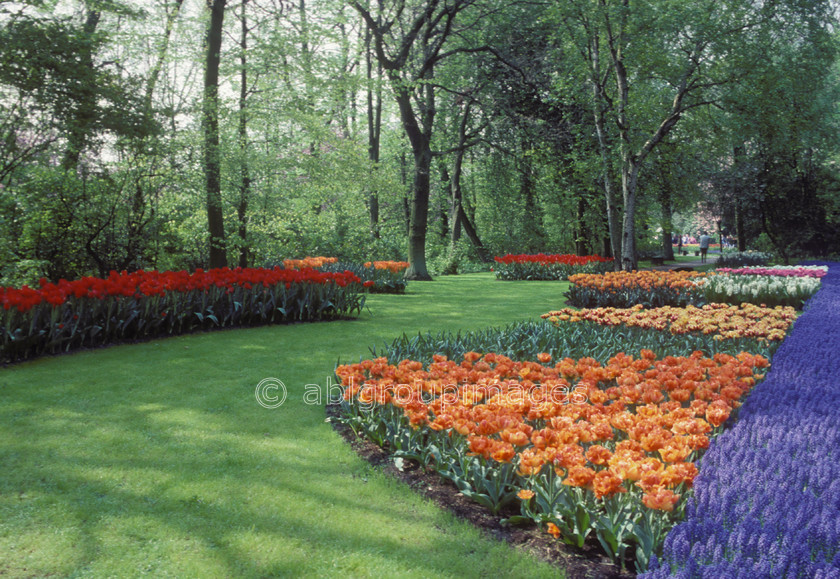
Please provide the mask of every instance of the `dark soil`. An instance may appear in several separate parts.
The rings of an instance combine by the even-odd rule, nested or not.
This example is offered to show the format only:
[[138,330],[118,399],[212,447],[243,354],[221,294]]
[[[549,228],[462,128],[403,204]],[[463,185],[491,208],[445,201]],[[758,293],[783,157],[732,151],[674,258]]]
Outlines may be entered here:
[[501,524],[502,519],[520,513],[516,511],[503,512],[499,515],[493,515],[487,509],[463,496],[453,484],[433,471],[423,467],[415,461],[405,461],[402,470],[397,469],[387,452],[370,441],[359,437],[347,426],[337,420],[338,405],[326,407],[326,413],[333,427],[362,458],[385,473],[405,483],[417,492],[430,499],[440,506],[479,528],[488,536],[522,549],[563,570],[569,579],[629,579],[635,577],[634,573],[622,570],[611,563],[595,539],[589,539],[582,550],[568,546],[532,524],[528,526],[510,526]]

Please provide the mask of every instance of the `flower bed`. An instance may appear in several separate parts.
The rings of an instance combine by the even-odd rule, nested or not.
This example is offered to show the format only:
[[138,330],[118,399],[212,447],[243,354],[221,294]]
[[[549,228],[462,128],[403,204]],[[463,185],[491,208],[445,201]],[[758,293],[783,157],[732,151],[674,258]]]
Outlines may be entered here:
[[222,269],[193,272],[113,272],[105,279],[89,277],[73,281],[61,280],[56,284],[41,280],[40,288],[0,288],[0,303],[4,307],[0,324],[0,362],[5,363],[78,348],[100,346],[116,342],[179,334],[215,327],[227,327],[331,319],[357,314],[365,303],[360,279],[351,272],[330,273],[309,269]]
[[372,293],[404,293],[408,283],[404,276],[405,270],[409,267],[409,263],[404,261],[375,261],[364,263],[365,270],[360,277],[365,281],[372,281],[373,283],[369,290]]
[[[372,356],[385,356],[340,369],[339,376],[351,390],[343,402],[345,421],[355,430],[388,447],[396,457],[413,458],[439,469],[468,496],[496,511],[514,508],[519,497],[519,511],[508,512],[510,522],[536,521],[546,530],[575,545],[588,535],[595,536],[617,561],[635,549],[638,566],[643,569],[650,554],[658,552],[665,532],[680,516],[689,482],[654,485],[654,475],[636,480],[633,464],[645,464],[658,473],[668,473],[669,464],[659,450],[638,452],[636,445],[653,444],[654,430],[668,440],[693,434],[674,432],[668,422],[692,411],[683,427],[706,429],[700,421],[723,420],[725,410],[715,419],[696,412],[723,397],[736,402],[735,388],[748,387],[760,375],[757,370],[779,345],[754,339],[718,340],[698,332],[679,335],[626,326],[602,326],[586,321],[555,327],[543,322],[527,322],[462,334],[404,336]],[[609,421],[611,411],[636,421],[662,421],[656,429],[632,433]],[[586,462],[565,467],[543,454],[547,448],[564,448],[570,457],[582,455]],[[526,443],[518,446],[504,430],[519,425],[516,429],[531,430]],[[533,434],[547,429],[562,432],[556,439],[545,445]],[[499,432],[481,432],[483,420],[506,424]],[[607,450],[592,450],[608,458],[599,465],[586,455],[595,444]],[[702,454],[700,448],[689,451],[679,463],[689,465]],[[623,465],[609,459],[625,452],[639,459]],[[599,423],[604,435],[609,426],[612,440],[590,438]],[[435,404],[453,419],[450,427],[435,429],[449,421],[435,412]],[[596,481],[590,470],[595,472],[601,492],[611,484],[614,492],[595,496]],[[711,397],[703,383],[719,389]],[[615,352],[642,352],[635,358]],[[615,473],[626,467],[624,479]],[[392,366],[386,360],[405,360]],[[724,382],[732,386],[723,395]],[[559,398],[546,400],[547,392]],[[496,352],[484,356],[474,352]]]
[[463,494],[497,512],[519,497],[521,514],[510,518],[509,522],[533,521],[567,543],[581,547],[586,537],[593,533],[613,560],[620,563],[633,545],[638,570],[644,570],[670,527],[680,517],[682,498],[697,474],[696,461],[709,443],[709,436],[724,423],[767,366],[767,359],[750,354],[704,356],[700,351],[686,357],[657,357],[653,351],[643,349],[637,358],[620,352],[603,365],[591,358],[563,359],[551,367],[551,354],[539,353],[534,361],[515,361],[503,355],[467,352],[459,363],[437,354],[426,368],[420,361],[404,360],[393,366],[384,357],[336,368],[343,387],[343,421],[379,444],[387,444],[397,456],[419,460],[452,481]]
[[496,278],[502,280],[564,280],[576,273],[596,273],[611,270],[614,259],[610,258],[604,258],[596,255],[582,256],[563,254],[550,254],[518,255],[508,254],[494,259],[498,264],[495,268]]
[[409,262],[399,261],[375,261],[362,264],[357,262],[341,261],[333,257],[307,257],[300,260],[284,259],[284,268],[289,269],[296,269],[300,267],[309,267],[326,272],[333,272],[338,273],[348,271],[359,277],[365,290],[371,293],[404,293],[407,286],[407,281],[404,276],[405,269],[409,266]]
[[408,282],[404,276],[404,271],[408,266],[408,262],[384,261],[360,263],[341,261],[323,266],[321,271],[351,271],[361,279],[366,291],[373,293],[384,293],[399,294],[404,293]]
[[749,266],[766,266],[772,258],[772,254],[756,251],[747,251],[743,252],[728,252],[720,256],[716,262],[716,267],[730,267],[735,268]]
[[821,279],[817,276],[785,275],[755,275],[666,271],[637,271],[631,272],[610,272],[603,274],[578,274],[569,277],[570,287],[566,295],[570,305],[580,308],[596,308],[603,307],[626,308],[638,305],[648,308],[668,306],[681,307],[716,303],[733,304],[749,303],[765,306],[792,306],[798,309],[819,289]]
[[373,267],[376,271],[385,270],[396,274],[403,273],[408,268],[410,264],[404,261],[375,261],[371,262],[367,262],[363,265],[367,268]]
[[775,266],[769,267],[755,266],[757,267],[729,268],[717,268],[714,273],[727,274],[756,275],[787,277],[809,277],[820,278],[825,276],[827,272],[827,267],[813,266]]
[[334,257],[326,257],[320,256],[318,257],[306,257],[302,259],[284,259],[283,264],[285,269],[303,269],[308,268],[315,269],[319,269],[326,265],[335,263],[339,260]]
[[821,290],[810,302],[773,360],[773,370],[745,402],[734,427],[714,441],[703,460],[702,474],[696,480],[694,497],[689,501],[686,520],[672,529],[664,542],[664,555],[651,565],[652,571],[643,576],[648,579],[672,577],[837,577],[840,566],[840,461],[835,460],[840,441],[836,410],[840,404],[840,356],[840,266],[832,263]]
[[703,293],[707,302],[712,303],[738,303],[747,302],[771,306],[792,306],[800,310],[806,301],[818,291],[821,282],[819,277],[781,276],[759,274],[755,275],[716,273],[706,278],[703,287]]
[[695,332],[713,336],[715,340],[753,338],[762,341],[781,341],[796,318],[796,311],[791,307],[768,308],[746,303],[736,307],[723,304],[708,304],[700,308],[690,305],[684,308],[666,307],[646,309],[639,305],[628,308],[604,308],[576,310],[569,308],[544,314],[540,317],[556,325],[586,321],[590,321],[606,326],[622,325],[667,331],[673,334],[683,334]]
[[702,297],[702,288],[695,283],[705,277],[706,273],[667,271],[637,271],[632,272],[610,272],[602,274],[578,274],[569,277],[570,287],[566,295],[570,304],[579,308],[610,307],[624,308],[639,305],[649,308],[665,306],[683,306],[700,301]]

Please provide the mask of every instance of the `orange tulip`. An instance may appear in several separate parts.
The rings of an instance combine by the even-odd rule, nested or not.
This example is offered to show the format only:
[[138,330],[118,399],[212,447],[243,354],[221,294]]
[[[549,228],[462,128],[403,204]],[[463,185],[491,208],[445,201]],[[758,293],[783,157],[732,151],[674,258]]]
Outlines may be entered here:
[[608,470],[603,470],[597,472],[592,481],[593,492],[597,498],[601,498],[621,492],[626,492],[626,490],[622,485],[622,479],[617,476]]
[[600,466],[605,465],[612,456],[612,452],[608,449],[600,445],[592,445],[587,450],[585,454],[587,460],[592,464]]
[[591,483],[595,476],[596,472],[589,468],[582,466],[574,466],[569,468],[567,476],[563,481],[564,485],[579,487],[585,487]]
[[668,489],[660,488],[656,488],[642,496],[642,501],[645,506],[651,509],[667,511],[671,512],[681,496]]
[[705,414],[706,419],[712,426],[717,427],[721,426],[729,417],[731,409],[726,403],[721,400],[718,400],[708,405]]

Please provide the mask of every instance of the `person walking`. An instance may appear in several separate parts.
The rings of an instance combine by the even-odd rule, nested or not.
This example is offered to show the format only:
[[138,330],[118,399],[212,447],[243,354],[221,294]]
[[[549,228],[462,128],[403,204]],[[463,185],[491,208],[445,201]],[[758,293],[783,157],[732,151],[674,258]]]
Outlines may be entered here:
[[702,231],[699,240],[699,246],[701,258],[701,263],[706,263],[706,259],[711,239],[706,231]]

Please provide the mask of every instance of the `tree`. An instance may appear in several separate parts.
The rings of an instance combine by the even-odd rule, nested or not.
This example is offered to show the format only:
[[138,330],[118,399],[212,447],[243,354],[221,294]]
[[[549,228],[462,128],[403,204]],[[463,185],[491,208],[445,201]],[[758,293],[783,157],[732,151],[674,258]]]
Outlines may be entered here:
[[247,268],[249,264],[248,221],[248,206],[251,194],[251,181],[248,157],[250,150],[248,135],[248,109],[247,105],[248,95],[248,37],[249,31],[246,10],[249,0],[241,0],[239,17],[240,23],[240,72],[239,113],[238,131],[240,171],[239,202],[237,206],[238,228],[240,248],[239,253],[239,267]]
[[[380,160],[382,117],[382,89],[381,85],[382,71],[379,61],[374,69],[374,57],[371,45],[372,39],[372,32],[367,28],[365,35],[365,54],[366,76],[367,83],[366,92],[368,136],[368,155],[374,171],[378,171]],[[380,204],[378,191],[373,189],[368,196],[368,205],[371,235],[375,239],[380,239]]]
[[717,117],[725,154],[720,158],[721,172],[730,180],[721,182],[717,192],[725,219],[731,219],[728,229],[737,231],[739,246],[745,250],[748,242],[754,246],[761,240],[763,249],[772,250],[784,260],[800,255],[826,255],[838,240],[837,229],[831,225],[830,197],[837,191],[838,177],[831,165],[831,157],[838,146],[836,105],[840,88],[836,74],[829,72],[836,64],[838,51],[833,3],[817,1],[804,6],[781,4],[772,15],[773,27],[765,32],[772,40],[775,49],[763,51],[751,73],[723,96],[723,112]]
[[202,121],[204,136],[204,165],[206,192],[206,207],[208,223],[210,252],[209,267],[216,268],[227,266],[226,244],[221,189],[221,167],[219,133],[219,73],[224,17],[226,0],[207,0],[210,17],[207,30],[206,43],[204,87],[202,111]]
[[719,101],[722,87],[745,75],[763,52],[772,51],[773,36],[762,32],[776,26],[773,17],[778,10],[803,10],[793,2],[756,2],[707,0],[692,3],[652,2],[632,5],[628,0],[598,0],[595,4],[581,1],[558,3],[556,12],[559,23],[585,64],[586,78],[592,89],[596,132],[604,163],[604,179],[614,251],[618,254],[617,225],[613,213],[616,200],[614,191],[618,190],[610,176],[612,167],[617,167],[623,206],[620,243],[621,268],[629,270],[636,267],[635,216],[640,172],[648,157],[686,114],[693,110]]
[[383,3],[379,2],[376,10],[371,10],[370,3],[353,0],[349,4],[359,12],[372,36],[375,54],[389,81],[398,107],[402,126],[409,141],[414,159],[414,174],[411,203],[408,256],[410,265],[406,272],[407,279],[430,280],[426,262],[426,243],[430,190],[430,174],[433,154],[431,146],[436,112],[436,90],[434,84],[435,70],[442,60],[463,49],[443,50],[455,33],[455,22],[458,15],[476,5],[476,0],[462,0],[414,2],[410,0],[398,0],[386,9]]

